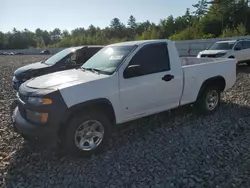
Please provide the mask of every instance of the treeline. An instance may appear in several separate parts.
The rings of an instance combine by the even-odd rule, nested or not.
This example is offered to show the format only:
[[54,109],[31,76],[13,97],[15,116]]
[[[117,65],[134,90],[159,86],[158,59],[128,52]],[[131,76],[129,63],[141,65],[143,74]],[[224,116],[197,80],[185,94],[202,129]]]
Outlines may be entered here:
[[122,23],[118,18],[114,18],[111,22],[109,26],[103,29],[90,25],[88,29],[82,28],[76,28],[70,32],[66,30],[61,31],[61,30],[57,28],[52,31],[43,30],[38,28],[34,33],[26,29],[19,31],[14,28],[13,31],[6,33],[0,32],[0,49],[14,49],[33,48],[56,47],[64,47],[87,44],[93,45],[96,44],[108,44],[121,41],[152,39],[162,39],[181,40],[207,38],[241,36],[247,35],[250,31],[250,9],[249,0],[213,0],[209,1],[205,0],[201,0],[196,4],[192,5],[195,10],[193,13],[187,7],[185,14],[175,18],[171,15],[164,19],[160,20],[158,24],[152,23],[149,21],[138,23],[133,15],[130,16],[126,24]]

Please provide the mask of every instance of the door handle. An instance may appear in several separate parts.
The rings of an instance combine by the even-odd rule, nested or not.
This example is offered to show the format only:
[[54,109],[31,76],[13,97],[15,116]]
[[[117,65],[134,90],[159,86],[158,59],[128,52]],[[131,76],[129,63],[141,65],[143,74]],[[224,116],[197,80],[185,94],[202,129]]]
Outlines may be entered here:
[[173,78],[174,80],[174,75],[167,74],[167,76],[166,74],[163,78],[162,76],[162,80],[167,82],[172,80]]

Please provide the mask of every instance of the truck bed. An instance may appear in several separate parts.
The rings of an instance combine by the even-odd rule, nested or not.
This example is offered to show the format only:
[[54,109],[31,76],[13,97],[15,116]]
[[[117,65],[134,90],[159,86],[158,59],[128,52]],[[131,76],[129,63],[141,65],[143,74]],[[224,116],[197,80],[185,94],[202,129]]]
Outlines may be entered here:
[[184,82],[182,98],[181,97],[180,105],[182,105],[187,104],[191,102],[195,102],[200,89],[204,81],[210,78],[219,76],[224,78],[226,81],[225,89],[224,91],[232,87],[236,80],[236,66],[237,62],[235,59],[209,58],[192,58],[187,57],[189,58],[181,58],[183,72],[183,76]]
[[208,63],[218,62],[223,61],[224,63],[225,59],[226,58],[204,58],[188,57],[182,57],[180,58],[181,60],[181,65],[184,66],[194,65]]

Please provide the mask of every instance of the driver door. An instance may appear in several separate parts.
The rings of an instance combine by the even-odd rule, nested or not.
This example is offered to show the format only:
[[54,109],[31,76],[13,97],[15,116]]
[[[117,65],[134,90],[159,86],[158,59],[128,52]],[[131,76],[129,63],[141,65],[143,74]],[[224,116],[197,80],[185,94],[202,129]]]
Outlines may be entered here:
[[[167,44],[164,42],[160,42],[162,43],[149,44],[141,48],[135,55],[131,60],[127,67],[135,66],[139,66],[139,71],[134,76],[126,77],[125,74],[127,68],[125,68],[124,72],[119,72],[120,97],[123,117],[125,121],[141,117],[162,111],[164,111],[172,108],[178,106],[179,100],[181,95],[182,87],[182,78],[178,77],[170,67],[170,61]],[[165,76],[172,77],[168,80],[164,80]]]
[[245,50],[243,49],[243,45],[242,41],[241,41],[237,43],[234,48],[235,56],[238,61],[238,62],[243,61],[247,58],[246,57]]

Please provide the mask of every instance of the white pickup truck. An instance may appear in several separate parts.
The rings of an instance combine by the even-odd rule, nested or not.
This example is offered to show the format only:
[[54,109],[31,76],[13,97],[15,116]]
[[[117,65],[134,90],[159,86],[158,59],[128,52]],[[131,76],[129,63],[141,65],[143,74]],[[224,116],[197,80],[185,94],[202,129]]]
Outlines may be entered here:
[[18,92],[18,106],[14,111],[13,115],[14,121],[14,129],[26,139],[44,142],[51,144],[55,142],[64,147],[64,150],[72,154],[89,155],[98,152],[103,149],[109,137],[113,126],[126,122],[175,108],[187,104],[194,104],[198,108],[200,112],[209,113],[214,112],[220,103],[220,93],[232,87],[236,80],[236,59],[186,58],[180,58],[174,42],[167,40],[150,40],[146,41],[138,41],[119,43],[106,46],[84,64],[81,68],[53,73],[34,78],[23,83]]
[[197,57],[200,58],[204,58],[202,57],[209,58],[235,58],[237,61],[237,63],[248,63],[246,64],[250,65],[250,40],[248,39],[237,39],[239,40],[220,41],[216,42],[207,49],[198,53]]

